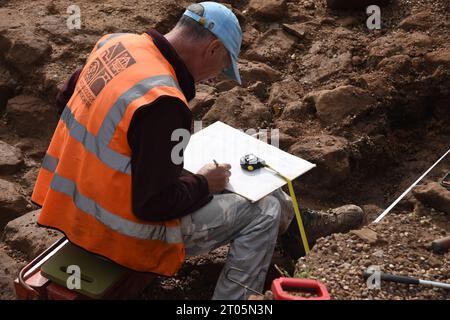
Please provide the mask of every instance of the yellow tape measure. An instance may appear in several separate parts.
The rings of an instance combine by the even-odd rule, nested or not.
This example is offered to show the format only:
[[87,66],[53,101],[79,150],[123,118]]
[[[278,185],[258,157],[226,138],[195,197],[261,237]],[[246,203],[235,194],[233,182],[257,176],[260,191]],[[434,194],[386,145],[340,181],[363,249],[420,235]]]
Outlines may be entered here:
[[300,211],[292,183],[292,181],[278,171],[266,164],[265,161],[259,158],[252,154],[248,154],[241,158],[240,163],[242,168],[247,171],[253,171],[257,169],[265,167],[273,171],[287,182],[295,213],[299,229],[301,236],[304,249],[306,254],[310,252],[306,234],[302,220]]

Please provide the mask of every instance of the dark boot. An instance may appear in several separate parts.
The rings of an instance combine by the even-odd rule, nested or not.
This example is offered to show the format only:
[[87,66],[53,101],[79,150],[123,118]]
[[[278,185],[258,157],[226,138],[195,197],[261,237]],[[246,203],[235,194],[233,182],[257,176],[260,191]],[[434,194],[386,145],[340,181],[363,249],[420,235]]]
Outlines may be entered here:
[[[317,239],[335,233],[344,233],[360,227],[364,221],[365,215],[363,211],[360,207],[353,205],[345,205],[325,212],[312,210],[303,208],[301,210],[301,214],[306,234],[310,248],[314,245]],[[296,260],[305,255],[305,254],[296,218],[293,218],[286,232],[281,235],[281,243],[282,247],[292,258]]]

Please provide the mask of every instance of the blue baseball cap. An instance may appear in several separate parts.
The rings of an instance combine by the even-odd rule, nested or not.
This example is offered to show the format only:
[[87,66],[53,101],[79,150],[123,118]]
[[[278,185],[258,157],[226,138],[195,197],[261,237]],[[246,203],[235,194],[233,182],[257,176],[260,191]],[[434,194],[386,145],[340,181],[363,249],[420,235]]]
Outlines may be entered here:
[[234,79],[241,85],[241,79],[239,74],[237,61],[240,51],[242,39],[242,31],[237,18],[232,11],[222,4],[214,2],[202,2],[200,3],[189,6],[183,14],[193,19],[213,33],[223,44],[228,51],[230,55],[232,63],[231,67],[225,70],[224,73],[227,77]]

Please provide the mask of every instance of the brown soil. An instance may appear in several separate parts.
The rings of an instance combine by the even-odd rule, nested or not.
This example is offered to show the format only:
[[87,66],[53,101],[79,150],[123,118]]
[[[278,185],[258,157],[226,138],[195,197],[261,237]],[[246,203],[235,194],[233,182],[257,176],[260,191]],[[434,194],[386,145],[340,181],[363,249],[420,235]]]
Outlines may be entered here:
[[[450,147],[450,108],[449,103],[450,73],[449,8],[447,0],[396,0],[382,9],[382,29],[371,31],[366,28],[364,10],[340,11],[327,9],[324,1],[286,1],[281,14],[272,13],[267,19],[263,10],[253,7],[250,1],[228,1],[240,19],[244,34],[241,58],[243,89],[226,80],[199,85],[197,98],[192,103],[196,119],[205,121],[204,126],[211,121],[220,120],[242,128],[279,128],[281,148],[316,163],[317,168],[294,182],[302,205],[319,210],[351,203],[358,205],[367,212],[367,224],[375,218]],[[79,31],[66,29],[67,4],[59,1],[43,0],[28,2],[10,0],[0,2],[0,140],[19,150],[9,148],[11,155],[4,164],[0,162],[0,178],[8,191],[7,201],[0,196],[0,229],[8,222],[36,208],[29,200],[36,173],[55,124],[52,112],[57,89],[70,74],[83,64],[93,45],[102,34],[116,32],[142,32],[149,26],[166,33],[173,25],[190,1],[127,1],[109,0],[98,3],[80,0],[82,27]],[[385,266],[384,271],[449,282],[448,255],[435,257],[424,244],[449,232],[449,216],[423,211],[424,218],[414,210],[417,201],[409,196],[381,224],[371,225],[386,242],[381,246],[366,246],[349,234],[332,236],[319,241],[308,258],[299,262],[296,269],[301,271],[303,263],[311,268],[314,275],[325,282],[334,298],[405,298],[448,299],[448,294],[438,290],[387,285],[379,292],[367,291],[360,276],[361,269],[370,263]],[[190,258],[175,277],[158,279],[143,295],[142,299],[208,299],[212,294],[215,282],[226,257],[226,248],[221,248],[205,256]],[[282,249],[278,248],[273,261],[292,274],[295,263],[283,255]],[[428,181],[438,181],[450,168],[448,157],[427,176]],[[24,264],[12,247],[1,251],[19,264]],[[279,273],[271,267],[266,288]],[[383,258],[369,259],[375,250],[383,250]],[[259,117],[246,117],[253,109]],[[431,258],[437,260],[432,266],[428,262]],[[0,298],[12,298],[10,292]],[[362,250],[353,250],[360,243]]]

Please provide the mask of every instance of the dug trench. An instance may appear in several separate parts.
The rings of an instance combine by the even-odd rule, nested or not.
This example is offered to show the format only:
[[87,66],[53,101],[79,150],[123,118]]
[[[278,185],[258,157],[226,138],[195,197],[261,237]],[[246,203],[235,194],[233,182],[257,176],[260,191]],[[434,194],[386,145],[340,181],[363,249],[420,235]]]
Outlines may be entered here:
[[[337,234],[319,239],[308,256],[293,262],[279,246],[274,254],[273,263],[289,274],[319,279],[326,284],[332,297],[338,299],[449,299],[446,291],[391,284],[376,291],[368,290],[360,273],[370,265],[378,265],[384,270],[449,283],[449,254],[437,255],[431,251],[428,242],[448,234],[450,228],[448,199],[450,192],[435,184],[450,168],[450,159],[446,158],[378,225],[371,222],[442,155],[450,148],[450,54],[448,8],[446,1],[396,0],[382,6],[382,29],[367,30],[365,10],[329,9],[326,1],[272,1],[224,1],[237,13],[244,35],[239,65],[243,81],[242,88],[227,79],[198,85],[196,98],[189,104],[196,120],[203,120],[203,127],[217,120],[242,129],[278,128],[280,133],[280,148],[317,164],[317,168],[293,181],[301,206],[324,211],[346,204],[360,205],[366,215],[364,232]],[[82,14],[82,29],[76,30],[66,29],[67,7],[64,3],[46,0],[27,3],[11,0],[0,3],[0,227],[2,232],[0,250],[0,299],[15,299],[12,283],[20,268],[61,235],[35,226],[38,208],[29,201],[40,164],[58,119],[54,104],[57,91],[67,77],[83,64],[93,45],[103,34],[117,32],[143,32],[149,26],[166,33],[173,25],[189,1],[105,1],[100,4],[82,0],[78,1]],[[209,299],[227,254],[227,247],[222,247],[206,255],[188,259],[176,275],[169,278],[158,277],[142,294],[141,299]],[[272,265],[266,283],[266,290],[279,273]],[[376,233],[376,241],[363,237],[367,228]],[[151,14],[138,7],[153,7]]]

